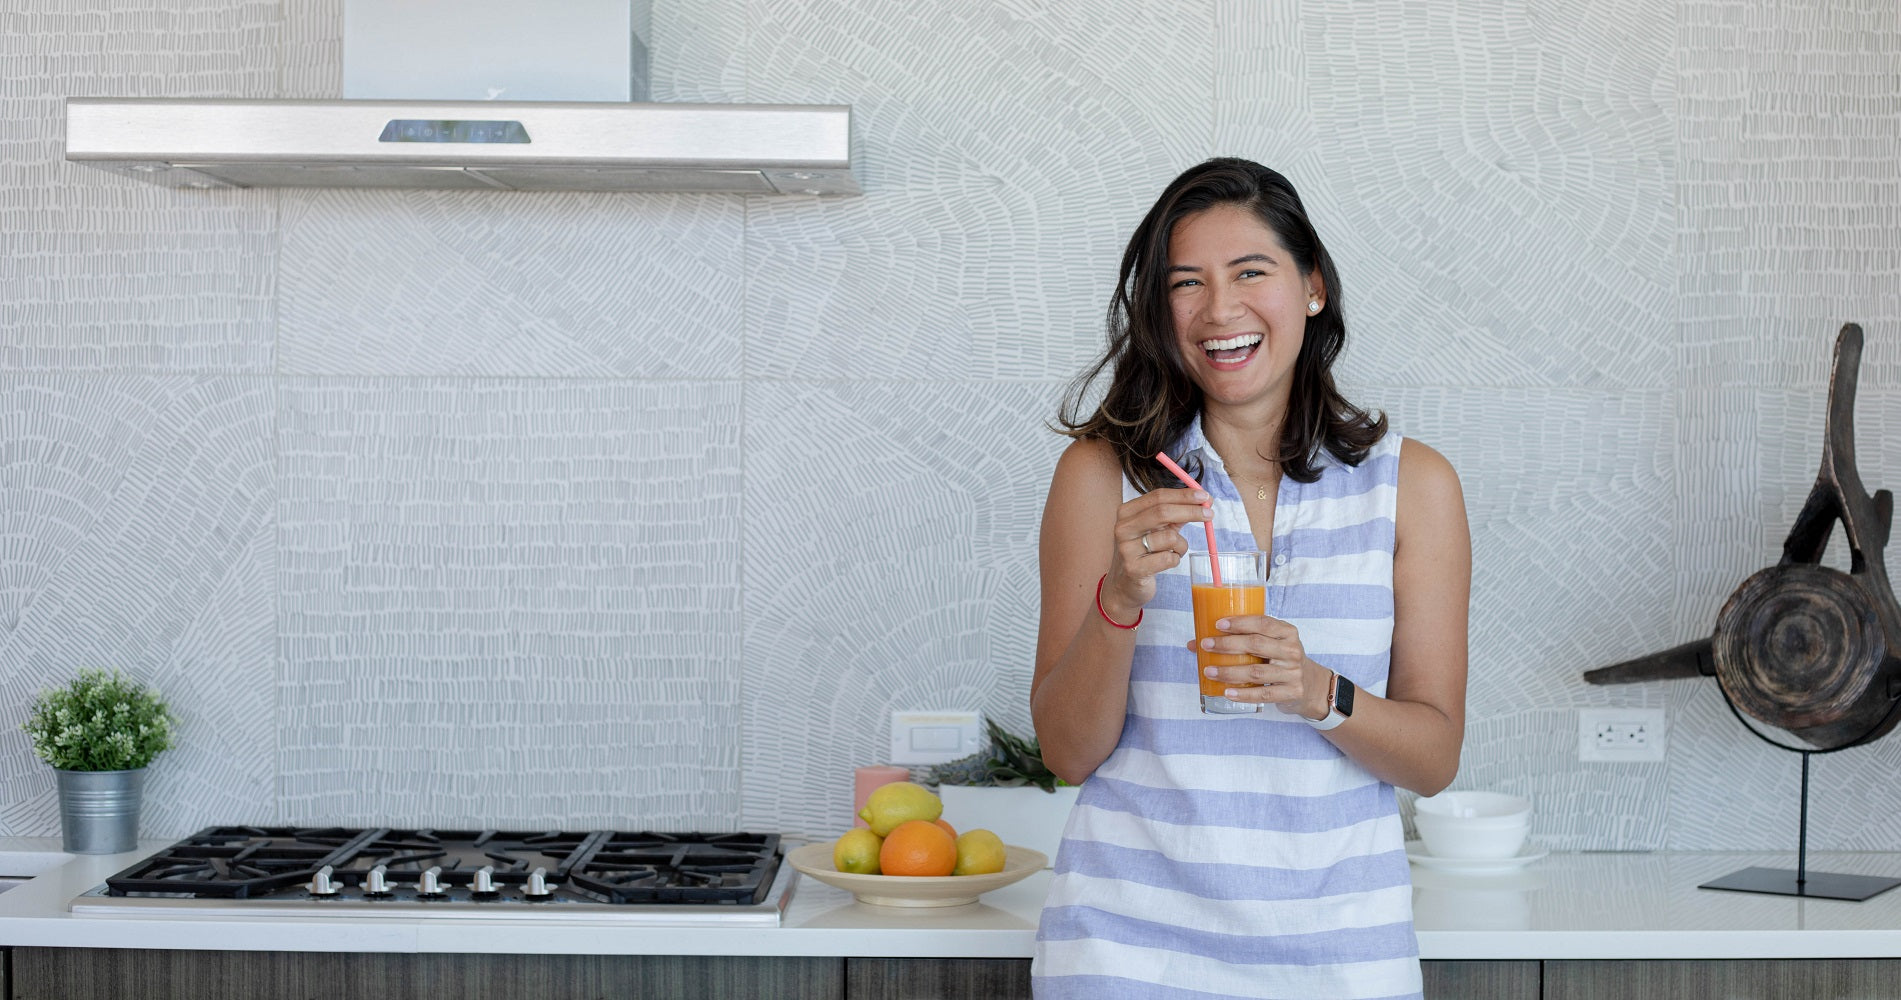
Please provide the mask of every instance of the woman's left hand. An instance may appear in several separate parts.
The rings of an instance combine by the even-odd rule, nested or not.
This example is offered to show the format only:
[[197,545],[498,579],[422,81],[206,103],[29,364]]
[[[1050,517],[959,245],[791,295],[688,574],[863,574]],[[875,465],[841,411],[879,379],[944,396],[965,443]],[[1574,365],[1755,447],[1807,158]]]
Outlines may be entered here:
[[1203,652],[1252,655],[1264,661],[1255,664],[1201,668],[1203,675],[1234,686],[1226,694],[1234,702],[1273,704],[1282,711],[1317,720],[1328,714],[1327,699],[1334,671],[1307,658],[1296,625],[1267,616],[1235,615],[1219,620],[1215,626],[1226,634],[1188,642],[1189,649]]

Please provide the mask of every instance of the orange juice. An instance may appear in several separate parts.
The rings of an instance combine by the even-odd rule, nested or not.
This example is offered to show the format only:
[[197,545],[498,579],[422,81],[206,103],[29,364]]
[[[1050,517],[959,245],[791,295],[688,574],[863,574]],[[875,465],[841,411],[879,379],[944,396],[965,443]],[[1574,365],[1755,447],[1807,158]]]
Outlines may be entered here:
[[[1196,583],[1191,588],[1196,639],[1224,635],[1214,625],[1222,617],[1265,614],[1265,587],[1261,583],[1218,585]],[[1260,658],[1245,654],[1211,653],[1197,648],[1197,672],[1200,682],[1200,693],[1206,696],[1221,697],[1228,688],[1259,686],[1252,684],[1232,684],[1205,676],[1201,671],[1208,666],[1236,666],[1263,662]]]

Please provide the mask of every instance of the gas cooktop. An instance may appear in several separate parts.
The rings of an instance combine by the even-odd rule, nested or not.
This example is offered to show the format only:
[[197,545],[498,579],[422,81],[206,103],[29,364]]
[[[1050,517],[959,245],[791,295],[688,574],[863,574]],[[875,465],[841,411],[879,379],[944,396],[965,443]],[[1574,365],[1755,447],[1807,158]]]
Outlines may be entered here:
[[106,879],[106,883],[72,901],[76,915],[131,916],[167,911],[208,916],[240,915],[534,919],[539,917],[655,923],[778,923],[791,878],[777,834],[594,831],[590,832],[211,826]]

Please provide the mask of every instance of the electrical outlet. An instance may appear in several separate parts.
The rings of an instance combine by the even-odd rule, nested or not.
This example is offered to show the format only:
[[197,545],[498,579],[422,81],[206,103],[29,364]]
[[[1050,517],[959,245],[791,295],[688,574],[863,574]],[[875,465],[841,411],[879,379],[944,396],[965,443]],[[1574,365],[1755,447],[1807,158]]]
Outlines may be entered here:
[[896,765],[924,765],[949,762],[979,751],[980,713],[955,711],[893,711],[892,716],[889,763]]
[[1585,708],[1578,712],[1578,760],[1588,762],[1659,762],[1665,759],[1667,725],[1665,710],[1642,708]]

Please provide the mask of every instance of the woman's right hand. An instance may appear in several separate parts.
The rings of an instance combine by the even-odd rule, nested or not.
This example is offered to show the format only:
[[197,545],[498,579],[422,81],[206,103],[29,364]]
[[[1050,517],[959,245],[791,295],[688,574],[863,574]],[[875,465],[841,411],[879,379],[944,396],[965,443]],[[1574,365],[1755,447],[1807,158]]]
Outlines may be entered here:
[[1132,622],[1155,595],[1155,576],[1178,565],[1189,548],[1179,529],[1182,524],[1203,522],[1212,518],[1210,497],[1204,491],[1182,488],[1157,489],[1121,504],[1117,510],[1114,551],[1101,594],[1102,610],[1119,622]]
[[1082,783],[1114,750],[1126,722],[1136,633],[1104,623],[1105,616],[1126,625],[1134,623],[1156,592],[1155,575],[1177,565],[1188,546],[1177,526],[1203,520],[1205,499],[1192,490],[1162,488],[1125,502],[1127,481],[1115,448],[1099,437],[1074,440],[1058,460],[1043,513],[1038,550],[1040,605],[1036,660],[1031,682],[1031,712],[1045,764],[1070,784]]

